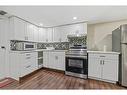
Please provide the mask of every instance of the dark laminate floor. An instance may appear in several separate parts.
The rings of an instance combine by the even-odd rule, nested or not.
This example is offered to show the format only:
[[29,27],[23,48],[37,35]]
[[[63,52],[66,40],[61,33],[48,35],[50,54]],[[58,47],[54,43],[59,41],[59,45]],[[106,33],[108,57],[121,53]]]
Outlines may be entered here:
[[31,76],[24,80],[20,83],[18,81],[14,81],[14,82],[0,89],[126,89],[124,88],[114,84],[104,82],[88,79],[86,80],[82,79],[69,76],[64,75],[64,74],[48,70],[44,69],[41,70],[35,74]]

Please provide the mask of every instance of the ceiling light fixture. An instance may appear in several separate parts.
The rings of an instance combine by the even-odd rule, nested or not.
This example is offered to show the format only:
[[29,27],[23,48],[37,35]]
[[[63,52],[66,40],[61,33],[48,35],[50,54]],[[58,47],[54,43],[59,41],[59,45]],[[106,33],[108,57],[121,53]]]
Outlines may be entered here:
[[43,26],[43,23],[40,23],[39,26]]
[[78,19],[76,18],[78,17],[73,17],[74,20]]

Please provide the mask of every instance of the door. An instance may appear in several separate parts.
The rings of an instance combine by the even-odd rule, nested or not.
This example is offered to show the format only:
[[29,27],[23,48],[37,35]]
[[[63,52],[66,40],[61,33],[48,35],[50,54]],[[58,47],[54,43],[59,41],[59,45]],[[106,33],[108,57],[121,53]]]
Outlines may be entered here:
[[38,40],[39,35],[38,37],[39,29],[38,27],[33,25],[34,35],[34,42],[38,42],[39,38]]
[[101,78],[102,76],[102,72],[101,74],[102,70],[102,66],[100,65],[102,61],[98,58],[90,57],[90,56],[89,54],[88,67],[88,76],[97,78]]
[[45,52],[43,52],[43,66],[48,68],[49,66],[49,52],[47,51]]
[[26,24],[26,22],[18,18],[14,17],[14,27],[13,25],[14,30],[15,40],[25,40],[25,34],[26,28],[25,30],[26,26],[25,28]]
[[121,71],[122,77],[122,84],[123,86],[127,86],[127,76],[126,78],[127,74],[127,45],[126,44],[122,44],[122,67],[121,65],[122,69],[122,73]]
[[102,80],[103,79],[114,81],[118,81],[118,60],[105,59],[104,61],[103,59],[103,69],[102,74],[103,72],[102,76]]
[[66,71],[71,72],[82,74],[86,74],[89,72],[86,72],[87,60],[87,59],[75,57],[66,57]]
[[39,28],[39,42],[46,42],[46,29],[44,28]]
[[33,41],[34,40],[34,36],[33,32],[34,34],[33,25],[29,23],[26,23],[26,29],[27,27],[25,34],[25,39],[29,41]]
[[53,29],[53,41],[56,42],[61,42],[62,40],[61,41],[61,36],[64,36],[60,34],[62,33],[61,32],[58,27],[57,27]]
[[65,68],[65,52],[57,52],[57,57],[59,57],[55,59],[59,59],[57,61],[57,69],[59,70],[63,70],[64,72]]
[[57,59],[58,61],[57,55],[53,52],[49,52],[49,57],[48,61],[49,59],[48,63],[49,61],[48,67],[53,69],[57,69]]
[[53,40],[53,28],[47,28],[46,31],[46,42],[52,42]]
[[[6,64],[5,59],[6,50],[6,46],[7,42],[6,43],[7,37],[6,39],[7,34],[6,36],[6,31],[5,31],[7,27],[6,28],[7,24],[6,26],[4,19],[1,19],[0,22],[0,79],[1,79],[7,76],[5,75],[6,73],[6,66],[5,68]],[[7,73],[8,73],[8,72],[7,71]]]
[[0,49],[0,79],[4,78],[5,76],[6,78],[5,71],[6,73],[5,62],[5,50]]
[[34,71],[38,69],[38,53],[36,52],[32,52],[31,55],[31,59],[32,71]]

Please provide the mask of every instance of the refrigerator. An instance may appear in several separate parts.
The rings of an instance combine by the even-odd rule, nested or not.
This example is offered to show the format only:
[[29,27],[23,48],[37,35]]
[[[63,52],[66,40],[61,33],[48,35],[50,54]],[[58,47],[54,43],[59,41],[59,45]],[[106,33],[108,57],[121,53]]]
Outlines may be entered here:
[[121,54],[120,53],[120,57],[119,61],[120,59],[119,64],[119,82],[122,86],[126,86],[127,88],[127,24],[123,25],[122,25],[113,31],[112,32],[112,51],[116,52],[120,52]]

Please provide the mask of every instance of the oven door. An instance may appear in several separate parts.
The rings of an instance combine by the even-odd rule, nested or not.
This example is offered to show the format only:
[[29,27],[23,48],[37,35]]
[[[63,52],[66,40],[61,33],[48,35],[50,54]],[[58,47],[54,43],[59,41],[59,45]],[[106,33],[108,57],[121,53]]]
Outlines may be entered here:
[[88,68],[87,57],[66,57],[66,71],[75,73],[84,74],[88,74]]

